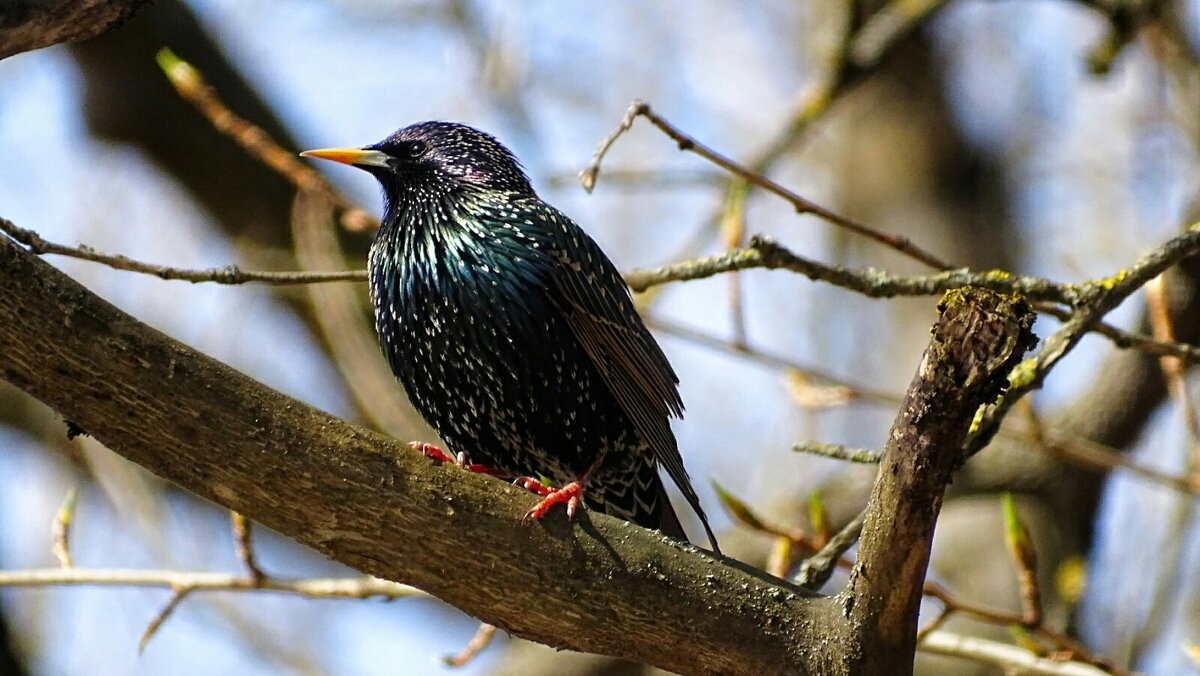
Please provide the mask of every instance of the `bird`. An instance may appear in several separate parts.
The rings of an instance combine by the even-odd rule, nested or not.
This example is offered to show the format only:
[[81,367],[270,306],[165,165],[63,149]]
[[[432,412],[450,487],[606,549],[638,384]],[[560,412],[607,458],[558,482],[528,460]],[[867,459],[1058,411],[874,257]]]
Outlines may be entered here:
[[721,551],[689,477],[669,421],[684,414],[675,371],[639,315],[618,269],[590,236],[568,216],[539,198],[517,157],[494,136],[461,123],[427,121],[408,125],[372,146],[312,149],[300,155],[352,165],[374,176],[383,187],[383,218],[368,253],[369,290],[381,350],[412,404],[450,450],[415,441],[409,445],[432,456],[514,481],[544,496],[524,517],[541,518],[554,504],[565,503],[570,518],[581,501],[586,507],[688,541],[657,469],[664,468],[701,521],[713,552]]

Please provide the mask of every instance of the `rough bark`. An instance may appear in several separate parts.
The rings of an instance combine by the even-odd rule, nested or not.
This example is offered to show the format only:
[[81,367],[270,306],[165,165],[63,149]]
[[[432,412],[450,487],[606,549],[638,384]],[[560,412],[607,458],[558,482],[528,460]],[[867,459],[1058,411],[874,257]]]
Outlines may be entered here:
[[148,0],[2,0],[0,4],[0,59],[22,52],[33,50],[59,43],[84,39],[104,33],[124,21],[145,4]]
[[962,445],[979,404],[993,401],[1006,384],[1006,377],[1036,340],[1030,329],[1034,317],[1025,302],[978,290],[947,294],[931,340],[885,446],[869,504],[890,506],[868,512],[859,546],[868,555],[858,558],[843,596],[850,627],[850,644],[860,646],[861,653],[847,655],[849,673],[911,673],[916,644],[917,617],[934,529],[945,489],[958,465],[963,461]]

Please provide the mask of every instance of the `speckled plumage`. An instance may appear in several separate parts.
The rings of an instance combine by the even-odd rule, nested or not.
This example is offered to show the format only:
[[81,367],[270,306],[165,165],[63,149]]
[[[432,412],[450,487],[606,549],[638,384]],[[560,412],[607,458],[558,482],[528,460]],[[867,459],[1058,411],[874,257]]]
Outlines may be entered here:
[[455,453],[516,475],[545,475],[558,486],[578,479],[601,453],[604,459],[585,485],[584,496],[588,507],[686,539],[656,470],[661,463],[700,517],[715,549],[716,542],[688,478],[668,420],[683,413],[675,373],[639,317],[619,273],[595,242],[566,216],[538,198],[515,157],[492,136],[460,124],[425,122],[403,128],[382,142],[365,148],[372,161],[355,164],[376,176],[384,187],[385,214],[369,255],[370,288],[382,350],[413,404]]

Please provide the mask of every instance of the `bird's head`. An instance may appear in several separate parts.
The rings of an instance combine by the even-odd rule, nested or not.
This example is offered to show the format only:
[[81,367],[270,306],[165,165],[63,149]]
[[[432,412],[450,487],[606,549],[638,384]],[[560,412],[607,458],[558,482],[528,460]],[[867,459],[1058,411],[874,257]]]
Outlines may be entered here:
[[390,197],[401,193],[441,195],[462,189],[491,190],[533,195],[531,184],[515,156],[491,135],[462,124],[431,121],[413,124],[397,131],[383,141],[363,147],[322,149],[305,151],[300,155],[330,160],[358,167],[374,175],[383,185]]

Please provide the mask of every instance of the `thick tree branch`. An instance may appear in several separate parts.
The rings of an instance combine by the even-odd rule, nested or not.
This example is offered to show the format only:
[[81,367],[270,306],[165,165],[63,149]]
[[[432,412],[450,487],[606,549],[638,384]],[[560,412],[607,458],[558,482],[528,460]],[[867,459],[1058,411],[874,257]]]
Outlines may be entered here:
[[0,237],[0,376],[55,408],[114,450],[188,490],[239,512],[365,573],[415,586],[508,631],[549,645],[634,659],[684,673],[900,673],[912,667],[917,607],[937,508],[976,408],[994,398],[1028,343],[1029,314],[1024,305],[978,288],[955,295],[934,329],[934,339],[887,444],[851,586],[837,599],[813,596],[781,580],[615,519],[584,512],[571,527],[558,511],[535,525],[519,520],[532,498],[522,490],[449,466],[441,466],[393,441],[314,410],[164,336],[114,308],[9,239]]
[[362,572],[414,585],[514,634],[559,647],[627,657],[684,673],[812,673],[828,663],[819,628],[838,622],[833,604],[756,570],[710,557],[694,548],[609,517],[584,512],[572,528],[558,511],[536,525],[520,521],[532,498],[525,492],[495,480],[433,463],[392,440],[348,424],[280,394],[134,320],[6,238],[0,237],[0,376],[55,408],[114,450],[190,491],[237,511]]
[[45,47],[59,43],[84,39],[96,36],[112,28],[128,18],[143,5],[147,4],[147,0],[58,0],[34,2],[6,0],[0,3],[0,59],[19,53]]
[[948,294],[941,305],[942,315],[932,330],[933,337],[886,442],[864,525],[858,557],[842,597],[851,628],[847,644],[862,646],[853,668],[856,673],[911,673],[916,641],[916,621],[933,533],[945,489],[953,472],[965,458],[963,445],[980,404],[994,400],[1008,383],[1007,377],[1035,341],[1030,328],[1035,317],[1025,302],[976,288]]

